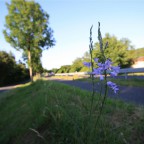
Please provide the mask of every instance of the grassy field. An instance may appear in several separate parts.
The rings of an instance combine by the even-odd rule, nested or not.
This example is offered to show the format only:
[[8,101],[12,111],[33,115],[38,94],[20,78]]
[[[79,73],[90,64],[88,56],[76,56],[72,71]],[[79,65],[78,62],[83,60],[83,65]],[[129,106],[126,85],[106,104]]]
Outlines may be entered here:
[[[107,99],[104,109],[102,117],[99,122],[99,124],[95,129],[95,123],[98,112],[96,108],[93,109],[92,115],[92,119],[89,118],[89,112],[91,93],[77,88],[72,87],[62,84],[50,81],[38,80],[32,84],[30,83],[16,89],[0,94],[0,143],[3,144],[97,144],[129,144],[127,143],[136,144],[144,144],[144,108],[128,104],[121,101],[111,99]],[[96,93],[94,102],[95,106],[100,96]]]

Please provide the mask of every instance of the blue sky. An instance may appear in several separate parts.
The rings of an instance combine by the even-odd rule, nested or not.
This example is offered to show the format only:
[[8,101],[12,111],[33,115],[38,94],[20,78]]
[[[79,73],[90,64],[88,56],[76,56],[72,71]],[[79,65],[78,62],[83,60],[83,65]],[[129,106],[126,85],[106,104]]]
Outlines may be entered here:
[[[48,50],[43,52],[42,61],[43,67],[49,69],[54,68],[58,68],[62,65],[72,64],[72,63],[77,57],[81,57],[88,50],[89,44],[89,30],[92,24],[94,25],[93,32],[93,41],[97,43],[97,33],[98,21],[101,22],[101,30],[103,37],[107,32],[115,36],[120,39],[123,38],[127,38],[133,43],[131,43],[135,48],[139,48],[144,47],[144,0],[36,0],[42,7],[50,16],[50,26],[54,31],[54,36],[56,40],[56,45]],[[20,60],[22,52],[18,52],[7,43],[4,38],[2,31],[4,28],[5,21],[5,17],[7,14],[7,10],[5,2],[10,2],[10,0],[0,0],[0,9],[1,7],[0,14],[1,18],[0,27],[0,50],[4,50],[8,52],[12,51],[16,58],[16,60]]]

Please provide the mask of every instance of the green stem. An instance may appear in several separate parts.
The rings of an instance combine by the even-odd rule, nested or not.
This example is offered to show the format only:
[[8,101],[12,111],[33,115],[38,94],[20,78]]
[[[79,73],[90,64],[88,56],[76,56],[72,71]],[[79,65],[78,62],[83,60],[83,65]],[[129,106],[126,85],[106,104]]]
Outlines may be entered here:
[[103,86],[101,82],[100,92],[99,95],[100,93],[99,98],[95,107],[96,108],[97,108],[100,102],[102,93],[102,88]]
[[[90,117],[91,119],[93,105],[94,99],[94,93],[95,95],[94,86],[94,76],[95,75],[91,74],[92,86],[92,94],[91,98],[90,111]],[[92,71],[93,73],[93,69],[92,56],[92,52],[91,55],[91,59]]]
[[107,76],[106,69],[104,73],[105,75],[105,90],[104,97],[102,101],[102,104],[100,108],[99,114],[96,121],[95,125],[95,129],[96,129],[98,122],[102,114],[102,109],[103,111],[104,106],[107,96],[108,89],[107,82]]
[[[92,86],[92,94],[91,98],[90,111],[89,119],[91,119],[93,106],[94,98],[94,93],[95,95],[94,88],[94,76],[95,75],[91,74]],[[91,71],[92,73],[94,69],[93,66],[93,61],[92,63],[93,55],[92,57],[93,47],[92,34],[92,29],[93,25],[90,29],[90,45],[89,46],[90,52],[91,66]]]

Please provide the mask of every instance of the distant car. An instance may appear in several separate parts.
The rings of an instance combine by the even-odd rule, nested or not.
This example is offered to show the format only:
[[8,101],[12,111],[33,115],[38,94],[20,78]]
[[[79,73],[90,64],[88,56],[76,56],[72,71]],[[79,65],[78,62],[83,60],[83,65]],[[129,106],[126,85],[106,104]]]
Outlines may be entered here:
[[49,76],[54,76],[55,74],[56,73],[52,72],[47,75]]

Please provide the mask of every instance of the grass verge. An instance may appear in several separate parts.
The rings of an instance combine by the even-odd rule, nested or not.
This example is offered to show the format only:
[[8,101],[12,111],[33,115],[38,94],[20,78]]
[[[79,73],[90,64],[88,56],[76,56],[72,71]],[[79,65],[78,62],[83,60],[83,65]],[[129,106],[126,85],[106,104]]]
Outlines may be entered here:
[[[114,82],[118,85],[125,86],[133,86],[140,87],[144,87],[144,80],[142,79],[125,79],[115,78],[117,79],[111,78],[106,78],[109,80]],[[80,79],[76,79],[82,81],[86,81],[91,82],[91,78],[84,78]],[[96,77],[95,82],[99,82],[99,78],[97,78]]]
[[[95,120],[98,113],[97,109],[93,109],[93,116],[91,120],[89,118],[89,111],[90,99],[91,93],[80,89],[63,84],[58,83],[50,81],[38,80],[32,84],[26,85],[22,87],[0,94],[0,136],[0,143],[5,144],[60,144],[92,144],[99,143],[106,144],[104,143],[116,144],[114,143],[121,144],[127,143],[138,144],[144,144],[144,107],[137,107],[133,105],[127,104],[119,100],[107,99],[103,114],[103,116],[100,121],[98,126],[95,130]],[[95,104],[96,106],[99,97],[96,93],[95,100]]]

